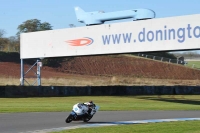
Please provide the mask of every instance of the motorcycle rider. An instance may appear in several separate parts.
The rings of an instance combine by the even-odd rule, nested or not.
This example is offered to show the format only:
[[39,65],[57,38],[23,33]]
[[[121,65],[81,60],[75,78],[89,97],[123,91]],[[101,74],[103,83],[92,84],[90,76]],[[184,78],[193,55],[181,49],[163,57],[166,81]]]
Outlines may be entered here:
[[86,102],[83,104],[87,105],[88,109],[88,114],[91,115],[92,109],[93,109],[97,106],[92,102],[94,101],[88,101],[90,102]]
[[65,121],[66,123],[70,123],[72,121],[82,121],[86,122],[90,121],[90,118],[91,120],[93,116],[96,112],[97,111],[99,110],[99,106],[94,104],[93,101],[88,101],[90,102],[82,102],[74,104],[72,110],[69,115],[66,119]]

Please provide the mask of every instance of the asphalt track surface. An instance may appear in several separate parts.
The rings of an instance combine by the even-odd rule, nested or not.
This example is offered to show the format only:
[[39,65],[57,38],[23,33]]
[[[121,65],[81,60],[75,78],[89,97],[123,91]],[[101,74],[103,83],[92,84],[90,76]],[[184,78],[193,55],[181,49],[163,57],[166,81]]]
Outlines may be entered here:
[[199,118],[200,116],[200,111],[100,111],[95,114],[95,115],[91,120],[90,122],[86,123],[81,122],[77,122],[65,123],[65,120],[69,113],[70,112],[56,112],[34,113],[4,113],[0,114],[0,133],[22,133],[31,132],[39,130],[49,129],[56,128],[64,127],[77,126],[87,124],[95,124],[112,122],[123,121],[143,120],[158,119],[162,119],[183,118]]

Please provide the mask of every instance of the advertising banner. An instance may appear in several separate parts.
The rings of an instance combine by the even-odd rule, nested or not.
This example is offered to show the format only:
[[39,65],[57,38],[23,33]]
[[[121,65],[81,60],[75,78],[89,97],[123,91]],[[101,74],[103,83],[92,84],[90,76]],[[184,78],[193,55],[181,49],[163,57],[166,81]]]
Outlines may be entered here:
[[164,18],[160,18],[145,20],[118,23],[79,27],[62,29],[44,31],[27,33],[22,33],[20,37],[20,59],[33,58],[58,57],[69,56],[93,55],[104,54],[128,53],[141,52],[162,51],[181,50],[185,50],[200,49],[200,14],[196,14],[194,15],[180,16]]

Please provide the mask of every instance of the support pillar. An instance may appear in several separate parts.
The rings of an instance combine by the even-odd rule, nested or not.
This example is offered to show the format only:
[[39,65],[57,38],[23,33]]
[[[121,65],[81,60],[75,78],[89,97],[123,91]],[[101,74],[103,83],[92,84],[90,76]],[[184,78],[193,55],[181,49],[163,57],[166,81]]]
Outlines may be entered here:
[[41,86],[41,72],[42,62],[39,60],[37,60],[37,78],[38,86]]
[[23,59],[21,59],[21,72],[20,85],[23,86],[24,86],[24,68]]

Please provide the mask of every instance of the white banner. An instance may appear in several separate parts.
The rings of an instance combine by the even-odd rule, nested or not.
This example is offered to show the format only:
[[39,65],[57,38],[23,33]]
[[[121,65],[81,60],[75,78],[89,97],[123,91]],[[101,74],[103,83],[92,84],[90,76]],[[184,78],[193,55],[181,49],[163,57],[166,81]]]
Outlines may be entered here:
[[119,23],[98,25],[94,26],[80,27],[46,31],[27,33],[21,34],[20,47],[20,59],[31,58],[59,57],[66,56],[91,55],[103,54],[122,53],[144,52],[151,51],[189,50],[190,49],[200,49],[200,13],[195,15],[181,16],[176,17],[153,19],[145,20]]

